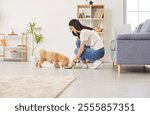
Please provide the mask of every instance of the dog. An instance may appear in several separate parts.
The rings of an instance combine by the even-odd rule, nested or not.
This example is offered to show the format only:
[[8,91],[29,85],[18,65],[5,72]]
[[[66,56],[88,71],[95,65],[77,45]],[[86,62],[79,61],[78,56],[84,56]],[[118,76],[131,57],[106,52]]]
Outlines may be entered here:
[[45,49],[41,49],[39,52],[39,58],[37,62],[36,63],[36,67],[39,68],[37,67],[42,68],[42,64],[46,61],[47,61],[53,64],[55,68],[64,68],[69,65],[70,62],[68,57],[65,56],[59,53],[55,52],[46,51]]

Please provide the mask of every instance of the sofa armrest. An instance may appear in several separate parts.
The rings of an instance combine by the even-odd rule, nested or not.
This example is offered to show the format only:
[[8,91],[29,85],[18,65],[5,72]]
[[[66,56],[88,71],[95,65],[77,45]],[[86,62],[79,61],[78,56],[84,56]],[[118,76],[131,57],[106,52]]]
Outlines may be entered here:
[[118,40],[150,40],[150,33],[132,33],[128,34],[119,34],[117,37]]
[[111,51],[115,51],[116,49],[117,39],[111,41],[111,46],[110,47]]
[[115,39],[111,41],[111,44],[117,41],[117,39]]

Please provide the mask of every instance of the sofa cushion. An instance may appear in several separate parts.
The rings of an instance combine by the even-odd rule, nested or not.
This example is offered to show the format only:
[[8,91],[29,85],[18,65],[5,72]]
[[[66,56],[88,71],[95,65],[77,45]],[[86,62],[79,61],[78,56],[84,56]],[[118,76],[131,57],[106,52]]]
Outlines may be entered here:
[[117,37],[118,40],[150,40],[150,33],[134,33],[130,34],[119,34]]
[[140,30],[140,33],[150,32],[150,19],[146,20]]

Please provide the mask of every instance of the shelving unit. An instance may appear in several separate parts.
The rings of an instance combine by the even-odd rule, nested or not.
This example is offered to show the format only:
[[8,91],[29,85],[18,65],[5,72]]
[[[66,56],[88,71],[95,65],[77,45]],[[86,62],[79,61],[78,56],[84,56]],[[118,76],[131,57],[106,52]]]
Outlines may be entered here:
[[104,26],[104,5],[102,4],[97,4],[95,5],[78,5],[77,8],[77,17],[80,22],[84,25],[94,28],[101,37],[103,40],[104,38],[104,29],[105,31]]
[[3,60],[5,52],[5,48],[4,47],[6,46],[5,39],[5,34],[1,33],[0,34],[0,59]]
[[8,36],[4,35],[4,39],[6,43],[5,47],[4,45],[3,48],[3,61],[27,61],[27,35],[23,33],[21,36],[20,36],[16,34],[12,35],[10,34],[6,35]]

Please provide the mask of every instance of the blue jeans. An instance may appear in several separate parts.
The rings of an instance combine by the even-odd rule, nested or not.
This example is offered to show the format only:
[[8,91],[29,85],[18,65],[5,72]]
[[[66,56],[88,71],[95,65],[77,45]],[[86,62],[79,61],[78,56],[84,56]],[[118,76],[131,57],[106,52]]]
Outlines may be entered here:
[[[83,52],[80,57],[81,60],[86,60],[86,59],[90,61],[91,62],[93,62],[103,57],[105,53],[105,52],[104,48],[98,49],[99,50],[94,50],[87,46],[85,46],[85,48]],[[77,54],[80,47],[80,40],[77,40],[76,43],[76,49],[74,51],[75,54]]]

